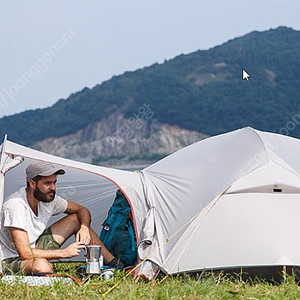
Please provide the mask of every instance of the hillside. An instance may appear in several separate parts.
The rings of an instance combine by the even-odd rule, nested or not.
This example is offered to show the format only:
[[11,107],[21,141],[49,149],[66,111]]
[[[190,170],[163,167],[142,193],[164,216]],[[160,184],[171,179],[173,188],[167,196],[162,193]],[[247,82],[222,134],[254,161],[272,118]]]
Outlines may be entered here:
[[[286,127],[287,122],[300,110],[300,78],[298,72],[300,65],[300,32],[286,27],[279,28],[261,32],[252,32],[242,37],[233,39],[219,46],[203,51],[199,51],[186,55],[181,55],[162,64],[157,64],[132,72],[126,72],[90,89],[86,88],[79,92],[71,95],[68,99],[61,99],[51,107],[28,111],[0,119],[1,135],[8,133],[9,139],[25,145],[31,145],[50,137],[61,137],[75,133],[91,124],[96,123],[109,117],[113,114],[122,114],[128,119],[137,114],[146,103],[153,113],[149,119],[149,123],[155,120],[163,124],[175,125],[181,128],[197,131],[207,135],[212,135],[249,125],[258,129],[277,132]],[[241,81],[241,71],[244,67],[251,75],[250,82]],[[300,137],[300,129],[295,125],[293,130],[289,130],[288,134]]]
[[144,167],[156,161],[173,152],[207,137],[201,133],[180,128],[174,125],[162,124],[155,120],[147,121],[147,115],[142,118],[131,118],[127,119],[121,114],[114,114],[97,123],[93,123],[82,129],[78,130],[76,133],[67,135],[59,138],[47,138],[31,146],[38,150],[63,157],[67,157],[76,160],[107,166],[129,169]]

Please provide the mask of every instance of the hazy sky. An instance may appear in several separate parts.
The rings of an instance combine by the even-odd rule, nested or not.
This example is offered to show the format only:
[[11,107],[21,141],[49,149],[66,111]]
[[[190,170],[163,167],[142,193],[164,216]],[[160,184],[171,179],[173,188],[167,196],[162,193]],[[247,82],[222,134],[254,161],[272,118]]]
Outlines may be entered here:
[[67,98],[70,94],[81,90],[85,87],[91,87],[126,71],[133,70],[172,58],[178,55],[212,47],[255,30],[266,30],[280,26],[286,26],[300,30],[300,0],[211,0],[207,1],[195,0],[85,0],[31,0],[21,1],[1,0],[0,5],[0,48],[1,52],[0,87],[0,117],[31,109],[49,106],[61,98]]

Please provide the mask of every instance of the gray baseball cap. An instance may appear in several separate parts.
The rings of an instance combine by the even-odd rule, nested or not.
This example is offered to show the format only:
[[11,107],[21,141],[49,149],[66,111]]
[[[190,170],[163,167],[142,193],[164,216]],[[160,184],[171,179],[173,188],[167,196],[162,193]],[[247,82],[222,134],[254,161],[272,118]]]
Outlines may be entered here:
[[62,175],[66,172],[62,169],[55,167],[52,163],[41,161],[39,161],[34,163],[29,164],[27,168],[26,169],[26,178],[27,182],[31,179],[32,179],[39,175],[40,176],[49,176],[54,174],[58,175]]

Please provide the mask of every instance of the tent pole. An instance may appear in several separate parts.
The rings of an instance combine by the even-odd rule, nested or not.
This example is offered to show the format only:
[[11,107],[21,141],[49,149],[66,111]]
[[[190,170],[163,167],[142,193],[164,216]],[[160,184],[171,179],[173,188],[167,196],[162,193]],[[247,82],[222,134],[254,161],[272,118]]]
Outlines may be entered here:
[[0,210],[2,207],[4,195],[4,175],[3,171],[5,154],[5,150],[7,138],[7,134],[5,134],[3,143],[2,144],[1,152],[0,165]]
[[1,151],[0,166],[0,170],[2,173],[3,163],[3,159],[5,151],[5,149],[7,138],[7,134],[5,134],[4,139],[2,145]]

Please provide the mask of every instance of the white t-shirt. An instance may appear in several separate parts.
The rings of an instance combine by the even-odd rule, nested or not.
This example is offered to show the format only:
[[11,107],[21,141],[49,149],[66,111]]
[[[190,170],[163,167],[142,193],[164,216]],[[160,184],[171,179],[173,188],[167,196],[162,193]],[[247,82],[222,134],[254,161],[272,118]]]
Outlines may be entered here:
[[30,246],[33,248],[35,247],[35,242],[45,229],[51,216],[65,212],[67,208],[67,200],[64,199],[56,195],[53,201],[48,203],[43,202],[39,202],[38,207],[38,216],[35,215],[28,203],[25,188],[21,188],[21,189],[9,196],[5,201],[2,207],[0,218],[0,248],[1,252],[0,255],[1,259],[19,256],[11,235],[9,227],[14,227],[22,229],[28,233]]

